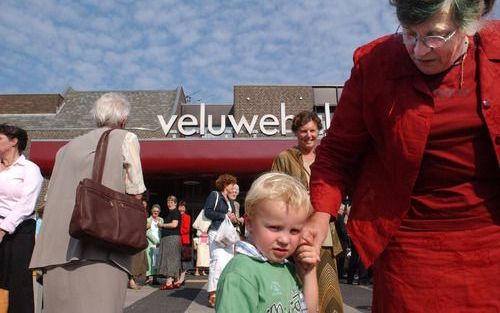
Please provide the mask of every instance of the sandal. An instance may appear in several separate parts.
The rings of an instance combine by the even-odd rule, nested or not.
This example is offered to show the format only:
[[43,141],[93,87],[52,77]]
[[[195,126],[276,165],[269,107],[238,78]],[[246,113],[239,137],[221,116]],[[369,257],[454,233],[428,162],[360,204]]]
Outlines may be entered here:
[[159,289],[162,290],[168,290],[173,289],[175,288],[173,284],[165,284],[161,285]]
[[141,288],[135,283],[135,281],[133,282],[129,281],[128,286],[129,289],[137,290]]

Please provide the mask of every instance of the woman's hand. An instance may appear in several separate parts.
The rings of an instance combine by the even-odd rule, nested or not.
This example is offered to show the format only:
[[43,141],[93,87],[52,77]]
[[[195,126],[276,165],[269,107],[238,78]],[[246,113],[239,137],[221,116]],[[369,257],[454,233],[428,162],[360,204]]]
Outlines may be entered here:
[[321,212],[314,212],[308,220],[302,231],[303,235],[303,239],[308,240],[312,240],[312,244],[317,247],[320,248],[330,230],[330,226],[329,225],[331,217],[329,213]]
[[233,224],[237,224],[238,222],[238,220],[235,214],[233,213],[228,213],[227,215]]
[[[302,230],[302,239],[306,242],[315,247],[319,256],[320,250],[323,243],[327,235],[330,230],[329,224],[330,220],[330,214],[322,212],[315,212],[308,220]],[[297,249],[300,252],[302,245]]]

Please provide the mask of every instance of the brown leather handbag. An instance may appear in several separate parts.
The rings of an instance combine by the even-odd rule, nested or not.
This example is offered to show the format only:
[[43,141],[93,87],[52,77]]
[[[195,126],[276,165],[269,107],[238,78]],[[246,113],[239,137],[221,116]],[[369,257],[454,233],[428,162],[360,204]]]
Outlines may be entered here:
[[92,178],[84,178],[77,187],[75,205],[70,224],[69,232],[72,237],[118,252],[132,255],[146,248],[147,244],[146,234],[147,214],[140,200],[132,196],[116,191],[101,184],[106,156],[109,134],[113,129],[103,132],[97,146],[93,165]]

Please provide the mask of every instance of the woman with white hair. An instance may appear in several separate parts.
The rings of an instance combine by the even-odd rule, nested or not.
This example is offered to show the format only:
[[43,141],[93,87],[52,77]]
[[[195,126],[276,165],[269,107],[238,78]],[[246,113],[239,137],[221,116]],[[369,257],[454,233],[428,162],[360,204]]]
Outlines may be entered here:
[[101,136],[107,129],[116,128],[110,134],[102,180],[102,184],[117,191],[133,195],[140,199],[146,188],[143,181],[138,139],[136,135],[124,130],[130,110],[130,105],[123,95],[113,93],[105,93],[97,100],[91,112],[98,128],[71,140],[58,151],[48,188],[42,228],[36,242],[30,266],[32,268],[42,269],[44,273],[44,313],[59,312],[101,312],[105,313],[122,312],[125,300],[127,283],[131,265],[131,256],[70,237],[68,230],[75,203],[76,187],[82,179],[91,177],[92,168],[97,143]]

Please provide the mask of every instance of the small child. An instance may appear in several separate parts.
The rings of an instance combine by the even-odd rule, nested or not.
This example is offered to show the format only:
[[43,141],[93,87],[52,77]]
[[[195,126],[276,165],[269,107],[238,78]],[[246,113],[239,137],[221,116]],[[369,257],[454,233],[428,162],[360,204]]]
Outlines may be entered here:
[[[246,196],[245,205],[246,217],[245,224],[248,231],[248,242],[241,241],[236,244],[237,255],[227,264],[219,279],[217,287],[216,312],[224,313],[307,312],[317,312],[318,294],[317,288],[316,267],[319,257],[317,249],[311,245],[312,240],[303,240],[301,231],[312,210],[307,191],[299,181],[288,175],[280,173],[267,173],[255,180]],[[298,255],[293,255],[299,245],[303,246],[302,252]],[[291,264],[286,258],[295,256],[295,265]],[[296,272],[302,277],[303,285],[302,291]]]

